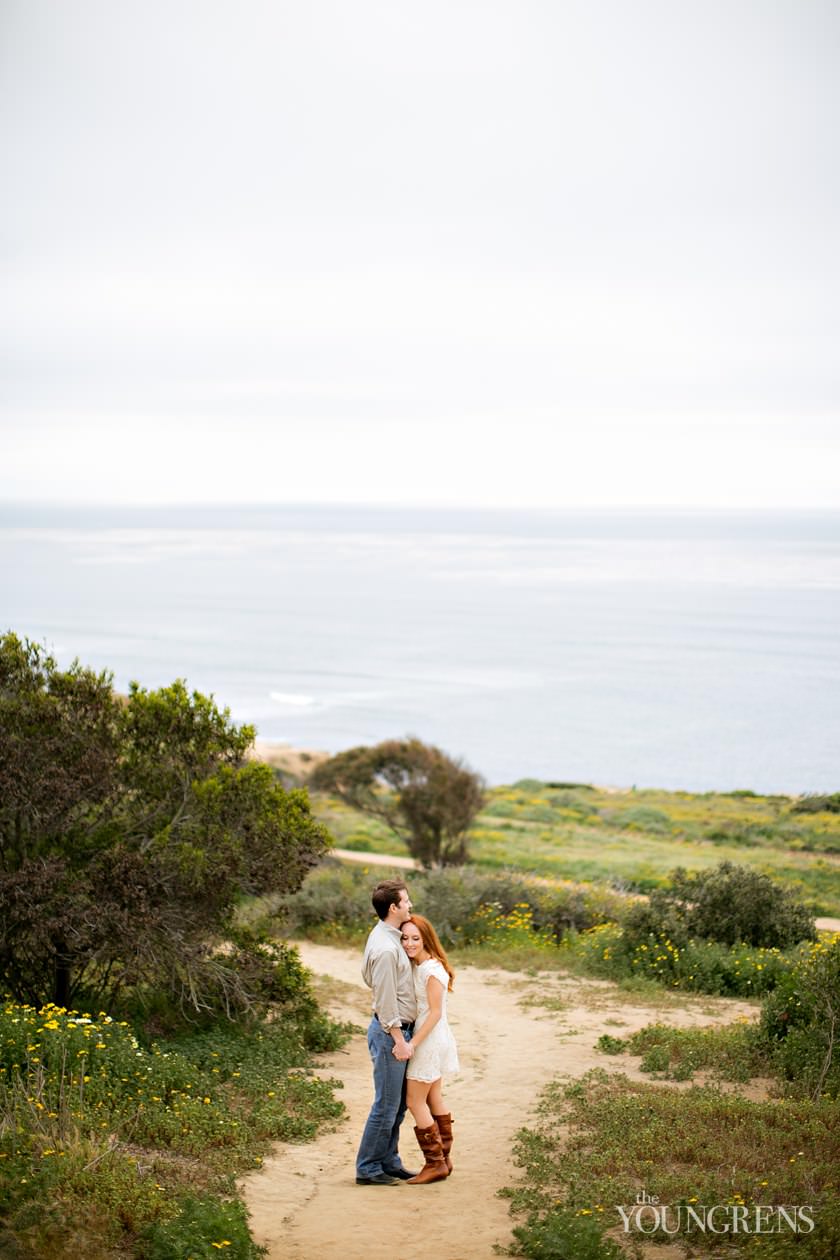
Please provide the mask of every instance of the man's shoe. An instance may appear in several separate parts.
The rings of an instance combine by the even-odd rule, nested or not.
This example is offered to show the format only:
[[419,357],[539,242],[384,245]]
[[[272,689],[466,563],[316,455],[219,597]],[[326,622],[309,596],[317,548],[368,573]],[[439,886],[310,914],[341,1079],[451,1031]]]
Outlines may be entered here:
[[395,1185],[400,1184],[400,1179],[394,1176],[391,1176],[383,1172],[372,1177],[356,1177],[356,1185]]
[[417,1175],[403,1168],[393,1170],[388,1170],[385,1175],[402,1180],[408,1180]]

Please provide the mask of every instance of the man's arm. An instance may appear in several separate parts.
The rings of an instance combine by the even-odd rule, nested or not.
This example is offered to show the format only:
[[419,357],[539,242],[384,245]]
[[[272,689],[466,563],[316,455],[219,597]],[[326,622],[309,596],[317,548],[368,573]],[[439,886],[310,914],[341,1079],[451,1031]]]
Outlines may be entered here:
[[389,1029],[396,1024],[399,1028],[400,1020],[397,992],[396,960],[392,952],[386,948],[372,958],[370,964],[370,983],[372,991],[374,1009],[383,1027]]
[[397,1000],[397,960],[389,950],[384,950],[370,961],[370,986],[373,990],[373,1001],[379,1022],[393,1041],[392,1055],[401,1062],[413,1056],[412,1043],[407,1041],[400,1026],[399,1007]]
[[406,1060],[411,1057],[412,1050],[410,1042],[406,1042],[401,1025],[397,996],[396,960],[392,952],[385,950],[371,960],[370,975],[376,1013],[383,1028],[392,1037],[394,1044],[392,1052],[399,1061]]
[[394,1042],[392,1053],[395,1058],[400,1061],[405,1061],[411,1058],[413,1051],[413,1046],[411,1042],[406,1040],[402,1029],[399,1024],[388,1030]]

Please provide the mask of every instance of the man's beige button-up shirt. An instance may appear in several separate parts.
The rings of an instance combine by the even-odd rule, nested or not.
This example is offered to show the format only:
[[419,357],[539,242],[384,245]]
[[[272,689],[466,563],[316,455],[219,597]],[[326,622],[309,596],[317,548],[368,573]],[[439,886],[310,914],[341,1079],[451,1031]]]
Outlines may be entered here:
[[362,975],[365,982],[372,991],[372,1008],[386,1032],[395,1024],[415,1021],[417,1009],[412,965],[401,943],[401,931],[380,920],[370,932],[363,956]]

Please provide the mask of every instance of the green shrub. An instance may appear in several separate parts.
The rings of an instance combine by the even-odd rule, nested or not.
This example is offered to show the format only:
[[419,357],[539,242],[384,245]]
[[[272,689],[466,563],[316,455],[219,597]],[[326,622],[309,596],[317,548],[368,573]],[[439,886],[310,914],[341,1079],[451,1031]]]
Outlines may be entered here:
[[529,821],[552,824],[558,822],[558,812],[552,804],[547,802],[535,802],[529,805],[523,805],[518,812],[522,819]]
[[[444,945],[448,947],[486,943],[489,912],[507,919],[518,908],[527,907],[534,938],[561,939],[569,930],[581,931],[625,911],[627,899],[604,887],[560,883],[553,885],[516,871],[463,866],[407,874],[413,905],[433,922]],[[363,867],[353,869],[325,865],[310,873],[300,892],[284,902],[287,932],[309,934],[365,934],[375,922],[369,895],[380,874]]]
[[417,908],[433,922],[442,940],[449,945],[467,945],[483,941],[486,936],[486,910],[491,909],[503,917],[511,914],[515,907],[525,903],[534,911],[535,895],[524,877],[514,872],[490,872],[470,867],[459,867],[425,873],[421,878],[413,877],[411,883],[412,899]]
[[223,1201],[215,1197],[191,1197],[183,1200],[178,1215],[164,1223],[156,1223],[147,1229],[143,1242],[143,1260],[216,1260],[220,1255],[230,1260],[255,1260],[266,1253],[266,1248],[257,1248],[250,1236],[245,1209],[240,1201]]
[[707,1028],[679,1029],[658,1023],[649,1025],[619,1042],[620,1049],[643,1057],[640,1065],[641,1071],[664,1072],[669,1079],[689,1080],[696,1070],[709,1069],[716,1078],[744,1083],[753,1076],[769,1072],[769,1064],[758,1043],[755,1024],[742,1020],[728,1026]]
[[[50,1005],[39,1009],[7,1001],[0,1011],[0,1217],[35,1255],[106,1254],[106,1244],[125,1249],[145,1227],[166,1219],[168,1204],[186,1190],[217,1192],[228,1185],[231,1174],[257,1165],[272,1141],[311,1139],[321,1121],[339,1116],[343,1106],[332,1096],[333,1083],[309,1074],[307,1020],[279,1007],[273,1019],[218,1023],[183,1034],[177,1039],[146,1044],[128,1024],[103,1013],[81,1013]],[[291,959],[286,959],[299,998],[302,979]],[[328,1044],[339,1045],[343,1030],[331,1024]],[[141,1176],[135,1151],[153,1171]]]
[[681,868],[671,871],[669,887],[652,891],[648,906],[638,905],[626,917],[627,944],[634,944],[653,934],[667,937],[682,946],[693,936],[731,946],[738,942],[761,948],[786,948],[804,940],[813,940],[816,935],[812,914],[790,891],[767,876],[748,867],[724,861],[714,869],[690,874]]
[[565,790],[579,790],[591,792],[595,790],[591,784],[574,782],[556,781],[548,781],[544,786],[550,789]]
[[[372,838],[369,833],[358,828],[350,834],[342,838],[339,847],[347,850],[365,853],[370,853],[372,846]],[[392,849],[396,851],[403,851],[401,850],[396,850],[397,840],[395,837],[391,844]]]
[[556,811],[565,811],[582,820],[597,818],[599,811],[597,807],[589,801],[585,799],[576,791],[568,791],[551,792],[546,796],[550,804]]
[[720,995],[758,997],[774,988],[795,963],[798,953],[787,953],[774,949],[756,949],[740,944],[728,946],[711,941],[689,939],[679,946],[668,935],[652,933],[640,939],[630,935],[616,923],[603,923],[582,933],[571,933],[562,943],[562,951],[569,961],[576,963],[588,974],[619,981],[633,977],[643,977],[670,988]]
[[743,944],[725,945],[715,941],[690,939],[679,947],[665,935],[651,936],[637,944],[630,955],[630,967],[633,975],[646,976],[669,987],[712,994],[736,996],[759,996],[773,989],[792,966],[794,958],[777,949],[757,949]]
[[704,837],[716,844],[721,844],[748,847],[755,847],[765,843],[768,836],[773,834],[772,829],[766,828],[757,828],[747,824],[729,821],[713,824],[704,834]]
[[514,1226],[513,1233],[516,1243],[507,1253],[512,1256],[525,1257],[529,1260],[620,1260],[624,1253],[617,1243],[605,1237],[603,1220],[584,1209],[576,1211],[560,1206],[549,1209],[544,1215],[533,1214],[524,1225]]
[[803,821],[787,820],[779,822],[773,835],[789,849],[804,851],[840,851],[840,837],[831,834],[822,824],[823,820],[815,819],[810,825]]
[[780,1074],[794,1086],[794,1092],[803,1092],[815,1097],[823,1095],[833,1098],[840,1097],[840,1058],[836,1044],[840,1036],[840,934],[826,935],[810,946],[796,965],[764,1002],[761,1019],[761,1031]]
[[309,935],[330,926],[334,933],[348,930],[360,933],[371,928],[376,920],[369,895],[379,878],[386,878],[397,873],[381,868],[383,873],[373,876],[366,868],[345,866],[327,862],[309,873],[301,889],[295,894],[284,899],[280,907],[288,931],[292,934]]
[[561,954],[565,958],[578,963],[586,973],[608,979],[619,980],[632,974],[625,946],[622,928],[617,922],[602,922],[580,933],[573,931],[561,942]]
[[296,1028],[305,1049],[318,1052],[337,1048],[343,1038],[340,1030],[319,1007],[311,988],[311,974],[302,962],[297,950],[281,942],[249,929],[239,929],[234,938],[233,964],[253,997],[255,1012],[262,1017],[270,1013],[273,1019],[285,1020]]
[[609,1034],[602,1034],[598,1039],[596,1044],[598,1049],[607,1054],[612,1055],[623,1053],[626,1047],[624,1041],[620,1038],[615,1037]]
[[550,931],[556,941],[560,941],[570,932],[580,932],[612,919],[626,910],[626,898],[606,888],[587,888],[571,885],[555,889],[538,899],[535,909],[535,922],[538,928]]
[[450,946],[467,946],[493,943],[502,948],[511,929],[517,928],[509,943],[522,944],[524,937],[533,936],[534,942],[545,925],[541,913],[543,889],[525,876],[513,871],[483,871],[479,868],[461,867],[428,872],[411,879],[412,899],[417,908],[433,922],[443,942]]
[[603,816],[613,826],[624,829],[638,830],[660,835],[669,834],[673,829],[670,817],[662,810],[653,806],[640,805],[619,811],[611,811]]
[[516,903],[509,911],[504,911],[499,904],[487,903],[480,906],[469,921],[471,935],[470,944],[494,947],[502,952],[525,947],[549,949],[555,944],[551,930],[536,928],[532,909],[527,902]]
[[831,794],[806,794],[791,806],[791,813],[814,813],[819,812],[840,813],[840,792]]
[[519,816],[520,812],[520,806],[513,801],[500,799],[492,801],[482,809],[481,816],[507,818]]
[[624,921],[624,945],[629,957],[639,945],[660,939],[675,942],[681,947],[688,944],[689,933],[682,907],[671,899],[670,895],[655,888],[649,895],[649,900],[637,902],[629,909]]

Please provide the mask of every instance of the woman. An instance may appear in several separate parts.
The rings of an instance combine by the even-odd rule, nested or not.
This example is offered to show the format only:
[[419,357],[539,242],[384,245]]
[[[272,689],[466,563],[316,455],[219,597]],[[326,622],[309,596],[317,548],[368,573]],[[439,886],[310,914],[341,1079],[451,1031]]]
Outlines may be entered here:
[[402,925],[401,941],[414,969],[414,980],[418,1011],[412,1042],[412,1053],[406,1073],[406,1100],[415,1122],[415,1134],[425,1160],[423,1170],[405,1184],[422,1184],[444,1179],[451,1173],[452,1117],[445,1109],[442,1091],[442,1073],[459,1071],[457,1048],[447,1020],[446,995],[453,986],[454,974],[432,924],[422,916],[413,913]]

